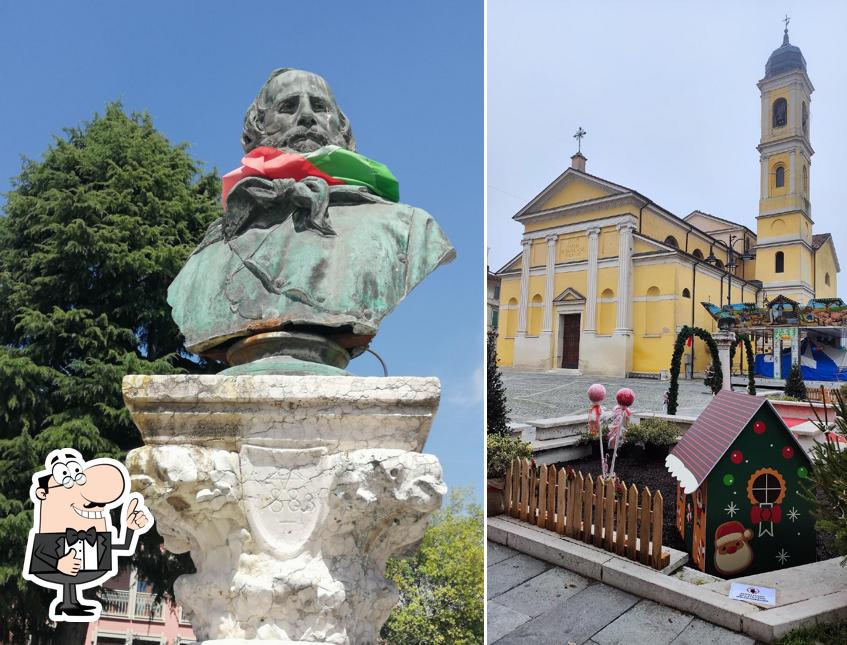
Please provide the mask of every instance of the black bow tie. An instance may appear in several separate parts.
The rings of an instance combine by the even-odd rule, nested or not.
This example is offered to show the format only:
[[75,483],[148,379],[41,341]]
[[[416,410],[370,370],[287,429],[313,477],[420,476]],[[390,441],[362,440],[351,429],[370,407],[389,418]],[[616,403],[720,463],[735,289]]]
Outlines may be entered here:
[[96,541],[96,529],[92,526],[88,530],[82,531],[76,531],[73,529],[66,529],[65,538],[68,545],[73,545],[78,541],[85,540],[90,545],[95,545]]

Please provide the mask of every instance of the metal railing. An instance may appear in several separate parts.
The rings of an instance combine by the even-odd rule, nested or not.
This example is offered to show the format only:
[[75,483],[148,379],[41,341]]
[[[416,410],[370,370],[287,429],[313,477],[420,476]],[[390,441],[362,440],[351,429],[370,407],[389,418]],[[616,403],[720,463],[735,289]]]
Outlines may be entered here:
[[134,605],[130,615],[130,592],[111,589],[103,589],[100,597],[103,616],[161,621],[163,620],[163,610],[162,603],[154,601],[153,594],[142,592],[136,592]]

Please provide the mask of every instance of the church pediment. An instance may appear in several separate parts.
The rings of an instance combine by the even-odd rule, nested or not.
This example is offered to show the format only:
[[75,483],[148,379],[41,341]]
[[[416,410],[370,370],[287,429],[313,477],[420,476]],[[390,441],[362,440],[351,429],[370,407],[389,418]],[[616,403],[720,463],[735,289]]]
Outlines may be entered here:
[[549,210],[555,208],[588,202],[594,200],[632,192],[623,187],[569,168],[548,186],[513,217],[517,219],[535,213]]
[[555,303],[563,303],[584,302],[585,298],[583,295],[574,289],[569,287],[559,294],[553,301]]

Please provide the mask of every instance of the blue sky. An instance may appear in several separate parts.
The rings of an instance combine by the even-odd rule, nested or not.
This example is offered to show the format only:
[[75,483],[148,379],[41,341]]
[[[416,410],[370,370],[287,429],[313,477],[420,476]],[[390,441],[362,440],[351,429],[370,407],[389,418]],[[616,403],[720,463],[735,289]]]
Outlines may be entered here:
[[[488,0],[488,240],[490,265],[496,270],[520,251],[521,226],[510,218],[569,166],[577,145],[572,136],[581,125],[588,133],[582,144],[589,173],[634,189],[681,217],[697,209],[756,228],[760,179],[759,152],[761,102],[756,82],[763,77],[768,56],[781,45],[786,11],[790,16],[790,41],[802,50],[815,91],[811,98],[810,140],[815,151],[811,164],[810,193],[815,233],[832,232],[842,267],[847,264],[847,227],[844,223],[845,183],[842,157],[847,141],[847,73],[843,52],[847,3],[832,0],[771,2],[716,0],[711,2],[538,0],[531,3]],[[847,275],[841,271],[838,295],[847,298]]]
[[[242,154],[239,140],[244,112],[271,70],[279,66],[311,70],[326,77],[353,126],[360,153],[387,164],[400,181],[401,200],[431,212],[458,251],[458,260],[434,272],[385,320],[372,347],[383,356],[392,375],[435,375],[442,380],[442,402],[425,450],[439,456],[449,486],[470,486],[482,500],[483,456],[483,126],[483,2],[358,2],[289,3],[177,2],[0,2],[0,192],[7,192],[20,169],[20,156],[39,158],[62,128],[77,125],[103,110],[108,102],[119,99],[128,111],[149,111],[157,128],[174,142],[187,142],[194,157],[223,173],[237,166]],[[353,361],[349,369],[359,375],[383,375],[376,359],[367,354]]]

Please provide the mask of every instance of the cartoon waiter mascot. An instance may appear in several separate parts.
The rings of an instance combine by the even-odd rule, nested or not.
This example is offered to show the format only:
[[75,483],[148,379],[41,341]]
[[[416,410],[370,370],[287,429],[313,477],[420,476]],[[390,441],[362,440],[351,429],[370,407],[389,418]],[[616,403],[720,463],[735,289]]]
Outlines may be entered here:
[[[81,590],[99,585],[117,572],[119,555],[131,555],[135,549],[138,537],[152,527],[153,519],[138,493],[128,494],[128,473],[122,464],[112,459],[100,458],[85,462],[78,451],[71,449],[52,450],[45,461],[45,470],[34,473],[30,496],[34,504],[34,525],[29,534],[23,574],[24,578],[43,587],[55,589],[58,594],[49,607],[49,617],[55,621],[89,622],[99,618],[101,607],[95,600],[84,599],[92,604],[83,604]],[[123,505],[123,526],[120,532],[111,526],[110,509]]]

